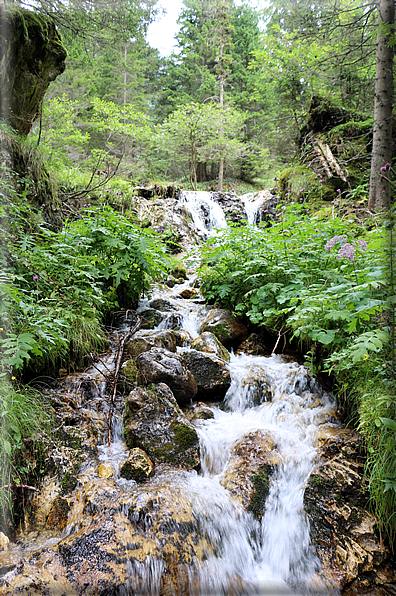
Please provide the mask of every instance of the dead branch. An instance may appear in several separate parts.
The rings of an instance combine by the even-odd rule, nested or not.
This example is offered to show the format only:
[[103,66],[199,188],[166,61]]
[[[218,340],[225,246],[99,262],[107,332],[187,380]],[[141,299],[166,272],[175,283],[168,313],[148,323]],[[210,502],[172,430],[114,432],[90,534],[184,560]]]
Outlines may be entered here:
[[0,490],[11,488],[22,488],[30,490],[37,492],[41,492],[36,488],[28,485],[20,484],[18,484],[14,483],[16,484],[11,484],[2,486],[1,485]]
[[115,398],[116,397],[117,385],[121,366],[125,344],[130,338],[138,329],[143,319],[139,318],[133,328],[131,323],[130,329],[120,341],[115,362],[115,367],[113,385],[113,389],[111,397],[109,413],[108,420],[108,445],[110,448],[111,440],[111,429]]
[[282,336],[286,334],[286,330],[284,333],[281,333],[283,328],[284,328],[285,323],[278,332],[278,337],[275,345],[271,353],[272,354],[274,354],[277,347]]

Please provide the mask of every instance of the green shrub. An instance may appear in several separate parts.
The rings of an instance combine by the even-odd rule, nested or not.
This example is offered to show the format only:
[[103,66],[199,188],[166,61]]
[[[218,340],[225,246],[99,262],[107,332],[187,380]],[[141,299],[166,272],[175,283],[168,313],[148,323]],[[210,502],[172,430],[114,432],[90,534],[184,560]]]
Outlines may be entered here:
[[93,207],[87,205],[80,210],[77,220],[65,222],[61,232],[53,232],[45,226],[39,212],[26,203],[25,197],[13,193],[12,200],[6,200],[3,208],[11,226],[2,225],[6,241],[3,247],[3,272],[0,281],[0,324],[3,330],[0,339],[6,370],[22,370],[28,360],[34,370],[73,363],[77,366],[81,365],[83,356],[104,346],[105,336],[101,324],[103,317],[111,311],[120,307],[132,307],[150,281],[165,272],[168,266],[165,256],[165,249],[154,232],[141,229],[109,206]]

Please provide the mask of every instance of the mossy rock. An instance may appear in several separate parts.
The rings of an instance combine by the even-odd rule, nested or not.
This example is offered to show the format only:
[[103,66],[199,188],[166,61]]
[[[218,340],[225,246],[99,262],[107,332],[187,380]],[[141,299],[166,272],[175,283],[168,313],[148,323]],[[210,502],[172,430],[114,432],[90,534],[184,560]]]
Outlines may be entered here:
[[120,476],[128,480],[132,479],[138,482],[145,480],[154,475],[154,464],[143,450],[139,448],[132,448],[127,459],[122,465],[120,469]]
[[231,311],[224,309],[211,309],[199,328],[199,333],[209,332],[213,333],[222,344],[227,348],[236,347],[248,336],[248,331],[245,325],[237,318],[232,315]]
[[164,314],[155,309],[151,308],[146,308],[138,314],[142,317],[141,329],[152,329],[158,326],[164,318]]
[[9,32],[7,36],[1,38],[1,53],[3,61],[0,77],[0,84],[3,91],[0,109],[0,117],[12,126],[19,134],[26,136],[30,131],[34,121],[40,112],[40,106],[45,93],[51,81],[64,71],[65,67],[66,52],[53,20],[25,9],[19,8],[9,10],[1,5],[0,10],[0,19],[3,24],[4,30]]
[[127,397],[124,419],[124,434],[127,445],[130,449],[139,448],[143,450],[154,463],[166,463],[183,466],[189,469],[198,467],[200,463],[199,454],[199,440],[196,430],[183,414],[168,386],[163,383],[152,386],[151,390],[137,388]]
[[172,269],[171,274],[174,278],[186,280],[187,278],[187,270],[185,266],[181,263],[176,263],[172,264]]
[[251,475],[250,479],[253,486],[252,494],[248,508],[258,520],[261,520],[265,510],[265,503],[268,497],[271,479],[272,473],[273,475],[274,466],[267,464],[261,466],[257,472]]
[[121,369],[119,378],[118,385],[119,390],[126,393],[130,391],[136,384],[138,377],[138,369],[135,359],[131,358],[123,364]]

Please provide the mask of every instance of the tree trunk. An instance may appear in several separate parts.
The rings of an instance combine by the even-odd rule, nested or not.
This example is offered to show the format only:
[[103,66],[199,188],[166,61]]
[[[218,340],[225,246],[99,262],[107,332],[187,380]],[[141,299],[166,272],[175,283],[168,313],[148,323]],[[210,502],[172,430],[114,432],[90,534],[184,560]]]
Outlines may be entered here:
[[393,57],[394,53],[392,39],[395,11],[394,0],[378,0],[378,27],[376,45],[376,66],[373,135],[373,143],[371,167],[369,197],[368,208],[374,210],[388,210],[390,206],[390,193],[389,184],[384,176],[384,166],[392,161],[392,110],[393,88]]
[[124,71],[123,92],[123,103],[124,109],[126,105],[127,87],[127,41],[125,41],[124,48]]
[[[224,106],[224,85],[223,62],[223,26],[221,27],[220,48],[220,66],[221,70],[220,73],[220,104],[222,110]],[[224,160],[223,155],[221,155],[220,160],[219,167],[218,186],[218,190],[220,193],[223,189]],[[223,125],[221,125],[220,135],[222,140],[224,132],[223,129]]]
[[206,182],[208,179],[206,168],[206,162],[198,162],[196,167],[197,173],[197,182]]

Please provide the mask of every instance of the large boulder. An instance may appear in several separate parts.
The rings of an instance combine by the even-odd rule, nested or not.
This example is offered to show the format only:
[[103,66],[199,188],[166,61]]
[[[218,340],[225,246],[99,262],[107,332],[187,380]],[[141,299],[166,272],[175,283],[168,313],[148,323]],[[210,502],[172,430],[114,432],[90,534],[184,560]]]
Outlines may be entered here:
[[250,432],[240,439],[233,447],[230,458],[222,474],[220,482],[230,493],[238,501],[247,509],[251,511],[257,519],[261,519],[265,509],[265,502],[268,496],[271,479],[275,467],[281,463],[281,458],[274,438],[270,432],[261,430]]
[[393,565],[393,574],[390,552],[376,528],[378,520],[366,509],[369,502],[369,492],[364,490],[364,454],[361,436],[347,429],[330,429],[326,436],[321,436],[319,440],[323,443],[321,464],[310,477],[304,496],[304,506],[310,522],[312,543],[322,564],[322,573],[329,584],[341,585],[342,593],[348,596],[358,596],[365,594],[381,595],[388,594],[387,587],[396,584],[396,571]]
[[136,358],[142,353],[150,350],[155,347],[162,348],[172,352],[176,352],[176,338],[171,330],[152,330],[154,331],[149,331],[136,335],[127,342],[124,349],[125,353],[135,358]]
[[0,118],[4,120],[20,134],[26,136],[30,131],[34,121],[39,113],[43,97],[51,81],[64,71],[65,67],[66,52],[59,35],[52,20],[29,10],[18,7],[18,10],[7,10],[4,6],[0,6],[0,20],[2,24],[2,35],[0,35],[0,100]]
[[223,399],[231,383],[231,380],[229,368],[225,362],[213,354],[201,352],[194,350],[190,350],[183,353],[182,357],[187,367],[192,373],[195,379],[197,386],[197,397],[202,400]]
[[191,593],[191,580],[196,581],[195,588],[199,589],[198,568],[214,552],[202,524],[194,514],[189,499],[180,494],[175,499],[175,487],[164,484],[160,490],[147,484],[137,485],[133,492],[124,492],[113,479],[98,478],[88,472],[79,476],[76,490],[67,498],[68,516],[68,533],[55,542],[47,541],[44,547],[39,542],[34,553],[30,553],[16,565],[3,567],[0,582],[0,592],[1,596],[17,595],[80,596],[133,594],[142,596],[150,594],[165,596],[180,596]]
[[156,310],[163,312],[172,312],[175,308],[173,304],[169,301],[165,299],[160,298],[156,298],[152,300],[151,300],[149,304],[149,307]]
[[160,462],[182,465],[189,469],[199,467],[199,440],[195,429],[181,411],[171,391],[167,385],[160,383],[149,390],[138,387],[130,393],[127,399],[124,417],[124,434],[127,445],[130,449],[138,447],[144,450],[155,463]]
[[245,325],[240,320],[232,315],[231,311],[224,309],[211,309],[199,328],[200,334],[207,331],[213,333],[226,348],[237,347],[248,335],[248,331]]
[[209,332],[205,332],[200,335],[192,342],[191,347],[192,348],[199,351],[212,354],[223,360],[228,362],[230,359],[230,354],[220,342],[214,334]]
[[160,348],[152,348],[151,350],[140,354],[137,360],[140,374],[140,379],[143,385],[149,385],[152,383],[164,383],[169,386],[179,404],[183,404],[187,403],[197,395],[197,384],[193,375],[188,369],[182,356]]

